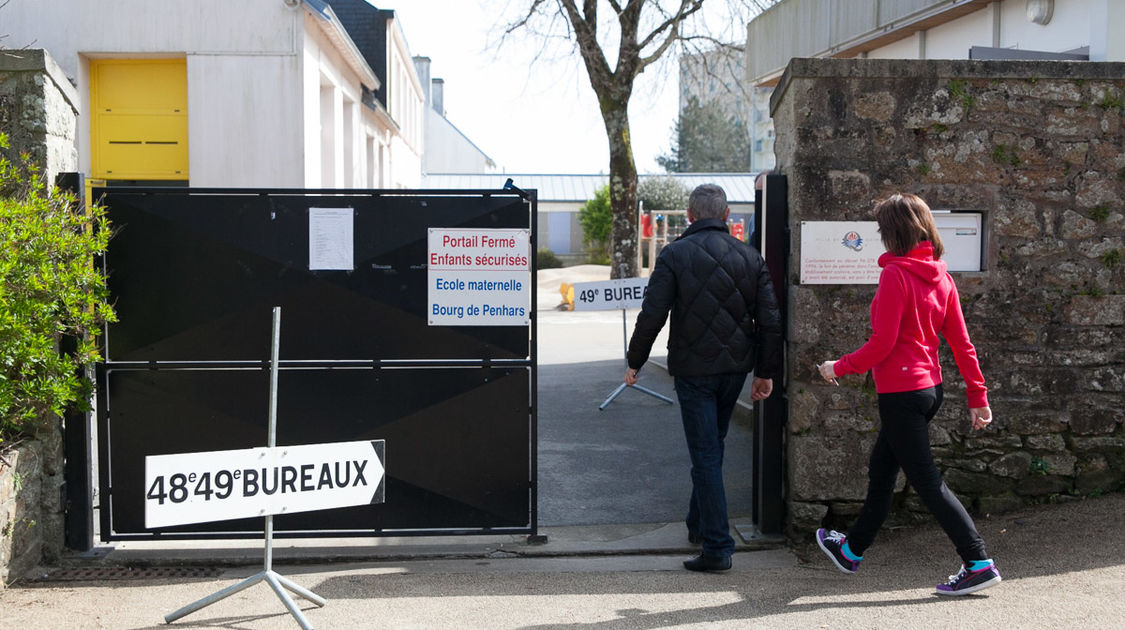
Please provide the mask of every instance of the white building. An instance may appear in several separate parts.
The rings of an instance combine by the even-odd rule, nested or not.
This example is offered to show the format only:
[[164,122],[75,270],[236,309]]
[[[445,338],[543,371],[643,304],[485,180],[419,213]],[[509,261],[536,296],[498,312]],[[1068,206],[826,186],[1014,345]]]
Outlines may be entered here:
[[422,168],[424,173],[488,173],[497,171],[497,164],[463,133],[447,118],[444,108],[444,79],[431,77],[431,59],[423,56],[414,56],[414,64],[425,94],[425,146],[423,155]]
[[382,16],[387,43],[379,72],[366,60],[331,7],[321,0],[199,0],[168,2],[145,0],[11,0],[0,9],[6,48],[45,48],[76,86],[81,102],[78,146],[80,169],[88,176],[115,182],[178,183],[199,187],[418,187],[424,138],[423,94],[400,28],[391,11]]
[[[746,83],[771,90],[793,57],[885,58],[904,59],[1046,59],[1104,61],[1125,61],[1125,0],[782,0],[749,22],[746,52]],[[772,124],[752,127],[755,141],[762,140],[772,145]]]

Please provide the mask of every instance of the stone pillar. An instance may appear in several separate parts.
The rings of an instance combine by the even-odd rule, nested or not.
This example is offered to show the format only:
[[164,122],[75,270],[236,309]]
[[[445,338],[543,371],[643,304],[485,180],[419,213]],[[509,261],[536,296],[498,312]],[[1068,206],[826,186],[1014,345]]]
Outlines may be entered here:
[[[971,431],[963,383],[947,347],[941,348],[946,402],[930,430],[933,450],[948,484],[969,507],[983,514],[1031,503],[1119,490],[1125,482],[1125,436],[1122,403],[1125,381],[1125,63],[793,59],[771,98],[778,167],[788,178],[791,229],[789,383],[791,401],[788,446],[788,531],[804,541],[817,526],[845,527],[853,519],[865,493],[868,454],[879,427],[876,393],[869,375],[842,377],[839,388],[821,382],[811,366],[858,348],[869,334],[868,310],[874,285],[801,285],[799,276],[801,221],[870,221],[873,201],[896,191],[918,193],[933,207],[983,212],[985,260],[983,272],[953,273],[988,385],[995,422],[987,431]],[[899,519],[925,510],[908,489],[899,498]]]
[[[62,488],[65,466],[60,421],[55,417],[41,423],[42,429],[35,440],[8,450],[0,449],[0,587],[39,564],[56,562],[63,551],[64,535]],[[58,66],[44,50],[0,50],[0,128],[10,137],[9,159],[18,159],[19,152],[27,152],[42,168],[48,182],[53,183],[58,173],[78,171],[78,157],[76,143],[78,104],[77,93]]]
[[58,173],[78,171],[77,132],[77,119],[80,101],[77,92],[62,70],[46,51],[39,49],[23,50],[0,50],[0,127],[8,134],[12,152],[27,151],[35,161],[41,165],[50,183]]

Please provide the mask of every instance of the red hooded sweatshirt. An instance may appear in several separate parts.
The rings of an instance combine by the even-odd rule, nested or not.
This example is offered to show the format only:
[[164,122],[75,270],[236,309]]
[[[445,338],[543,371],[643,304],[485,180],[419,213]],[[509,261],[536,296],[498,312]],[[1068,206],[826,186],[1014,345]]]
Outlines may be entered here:
[[987,390],[974,347],[970,340],[961,309],[958,292],[944,261],[934,260],[932,243],[923,241],[903,257],[885,253],[877,261],[883,269],[870,309],[872,335],[860,349],[841,358],[833,367],[837,375],[861,374],[871,370],[878,394],[921,390],[943,382],[938,356],[939,332],[951,347],[957,366],[966,383],[969,408],[988,407]]

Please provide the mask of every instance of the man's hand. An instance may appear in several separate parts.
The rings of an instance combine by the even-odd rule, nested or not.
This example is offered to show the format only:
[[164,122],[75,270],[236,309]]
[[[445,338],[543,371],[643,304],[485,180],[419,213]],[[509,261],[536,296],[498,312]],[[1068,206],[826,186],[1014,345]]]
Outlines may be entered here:
[[625,372],[624,381],[627,385],[631,386],[636,385],[638,378],[639,369],[627,368]]
[[772,392],[773,384],[771,379],[765,379],[754,377],[752,382],[751,393],[751,399],[755,401],[763,400],[769,397]]
[[992,422],[992,416],[990,408],[986,406],[981,408],[970,408],[973,429],[978,430],[983,428]]

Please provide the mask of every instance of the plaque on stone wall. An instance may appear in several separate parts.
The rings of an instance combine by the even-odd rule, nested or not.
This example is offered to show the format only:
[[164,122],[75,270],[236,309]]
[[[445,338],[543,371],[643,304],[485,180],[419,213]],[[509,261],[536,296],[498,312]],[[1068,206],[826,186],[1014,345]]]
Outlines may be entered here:
[[802,221],[801,225],[800,284],[877,284],[881,270],[877,263],[878,257],[886,251],[880,239],[875,221],[862,222],[850,221]]

